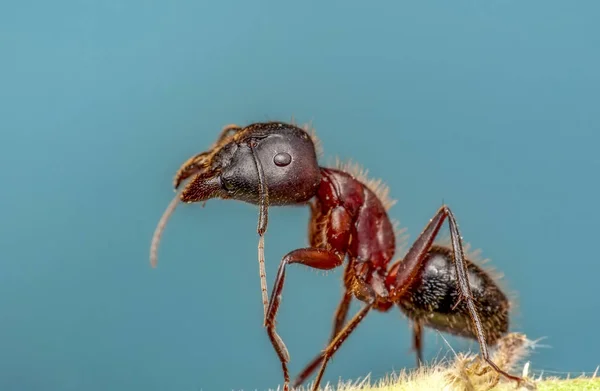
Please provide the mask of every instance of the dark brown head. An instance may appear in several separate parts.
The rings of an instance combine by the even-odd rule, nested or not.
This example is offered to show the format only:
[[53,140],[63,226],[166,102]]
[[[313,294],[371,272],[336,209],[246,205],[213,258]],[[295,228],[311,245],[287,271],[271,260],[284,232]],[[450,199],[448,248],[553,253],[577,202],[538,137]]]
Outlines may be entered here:
[[156,267],[159,242],[167,222],[180,200],[187,203],[204,201],[213,198],[233,199],[259,205],[261,210],[258,230],[262,237],[266,229],[268,205],[288,205],[304,203],[314,196],[320,183],[321,175],[317,160],[314,141],[306,131],[293,125],[278,122],[252,124],[244,128],[233,125],[224,128],[216,143],[207,151],[196,155],[186,161],[177,172],[174,183],[176,189],[188,178],[193,177],[179,196],[173,199],[159,221],[152,240],[150,260],[152,265]]
[[321,176],[314,144],[310,135],[304,130],[293,125],[278,122],[252,124],[244,128],[227,128],[212,149],[195,156],[182,165],[175,179],[176,189],[184,179],[195,175],[181,194],[181,200],[185,202],[205,201],[212,198],[234,199],[255,204],[260,204],[261,180],[268,192],[268,203],[272,205],[286,205],[306,202],[313,197],[319,185]]

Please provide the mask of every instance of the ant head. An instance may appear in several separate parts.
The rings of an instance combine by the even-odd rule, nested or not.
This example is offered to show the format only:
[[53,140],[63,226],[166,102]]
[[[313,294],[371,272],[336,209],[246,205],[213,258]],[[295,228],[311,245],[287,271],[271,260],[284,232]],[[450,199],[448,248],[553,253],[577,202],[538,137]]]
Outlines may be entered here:
[[215,145],[209,150],[193,157],[183,164],[175,178],[175,188],[179,186],[183,180],[193,175],[196,175],[185,188],[181,195],[181,200],[185,202],[205,201],[212,198],[234,199],[255,204],[260,204],[262,192],[268,199],[268,203],[274,205],[286,205],[306,202],[313,197],[319,185],[321,176],[313,141],[308,133],[302,129],[293,125],[277,122],[251,124],[244,128],[233,126],[226,127]]
[[251,124],[244,128],[233,125],[224,128],[216,143],[207,151],[194,156],[184,163],[175,176],[174,185],[176,189],[188,178],[193,177],[178,197],[173,199],[163,214],[157,226],[152,240],[150,262],[154,268],[157,263],[157,255],[160,239],[170,216],[174,211],[180,200],[184,202],[201,202],[213,198],[233,199],[260,205],[259,232],[265,233],[266,227],[268,205],[289,205],[303,203],[311,199],[315,194],[320,183],[321,173],[318,165],[314,142],[306,131],[293,125],[277,122]]

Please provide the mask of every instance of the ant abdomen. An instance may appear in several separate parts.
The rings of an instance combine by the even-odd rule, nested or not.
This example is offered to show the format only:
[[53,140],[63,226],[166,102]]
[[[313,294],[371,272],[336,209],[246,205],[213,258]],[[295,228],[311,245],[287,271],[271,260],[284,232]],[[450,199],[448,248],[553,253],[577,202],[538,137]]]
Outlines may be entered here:
[[[408,317],[424,326],[452,334],[473,339],[477,339],[477,334],[470,316],[467,301],[462,298],[457,281],[455,266],[452,260],[452,249],[444,246],[434,245],[429,252],[423,268],[399,303],[400,308]],[[489,274],[466,258],[468,278],[472,295],[479,312],[487,343],[492,345],[509,330],[509,300]]]

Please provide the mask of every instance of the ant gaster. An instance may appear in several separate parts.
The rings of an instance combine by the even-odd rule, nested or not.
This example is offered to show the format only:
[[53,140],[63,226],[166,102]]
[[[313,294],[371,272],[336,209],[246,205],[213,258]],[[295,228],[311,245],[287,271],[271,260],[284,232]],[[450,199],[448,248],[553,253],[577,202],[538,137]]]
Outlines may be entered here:
[[[391,204],[386,195],[343,167],[331,168],[319,166],[314,135],[295,125],[278,122],[266,122],[240,127],[233,125],[226,126],[212,148],[191,158],[183,164],[175,176],[174,185],[176,189],[187,179],[194,176],[168,207],[157,227],[151,248],[151,264],[156,265],[158,243],[167,220],[180,200],[187,203],[204,202],[212,198],[231,199],[259,205],[258,232],[259,236],[258,255],[265,316],[264,325],[282,366],[285,390],[289,389],[288,350],[276,330],[276,315],[280,304],[287,265],[300,264],[316,269],[330,270],[342,265],[347,257],[344,275],[345,292],[335,314],[332,334],[327,346],[299,375],[293,386],[299,386],[321,365],[312,390],[317,390],[329,360],[358,325],[371,310],[386,312],[396,305],[413,321],[413,344],[419,364],[422,360],[422,329],[426,327],[478,340],[482,357],[497,373],[520,383],[522,379],[504,372],[491,360],[487,349],[508,331],[509,300],[490,276],[464,255],[463,243],[455,217],[447,205],[441,206],[402,259],[390,265],[396,250],[396,233],[387,212]],[[310,205],[309,247],[291,251],[281,259],[271,296],[268,302],[264,264],[264,235],[267,228],[269,205],[303,205]],[[445,220],[449,222],[451,247],[433,244]],[[353,296],[365,304],[350,321],[345,322]]]

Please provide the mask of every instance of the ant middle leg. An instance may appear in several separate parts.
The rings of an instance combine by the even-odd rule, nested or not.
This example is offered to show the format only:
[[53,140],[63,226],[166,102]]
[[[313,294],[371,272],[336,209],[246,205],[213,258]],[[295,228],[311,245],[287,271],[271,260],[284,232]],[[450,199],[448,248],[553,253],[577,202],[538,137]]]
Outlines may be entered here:
[[284,390],[289,390],[289,372],[287,367],[287,363],[290,359],[288,351],[282,339],[277,333],[275,329],[275,320],[280,303],[285,278],[285,274],[287,265],[297,263],[313,268],[323,270],[330,270],[341,265],[344,259],[344,256],[334,252],[318,248],[305,248],[292,251],[285,256],[280,263],[274,284],[265,320],[265,325],[268,335],[281,363],[284,377]]
[[392,284],[392,296],[394,301],[399,302],[405,295],[410,294],[411,283],[415,280],[441,227],[446,219],[448,220],[452,245],[452,260],[455,268],[458,288],[460,293],[459,301],[454,305],[455,309],[463,300],[473,323],[475,334],[479,343],[482,357],[495,371],[509,379],[521,383],[524,379],[509,374],[498,367],[490,358],[483,325],[472,294],[467,273],[467,265],[464,254],[462,240],[455,217],[449,207],[444,204],[438,211],[415,241],[403,260],[403,268],[399,268],[396,273],[388,275],[388,279]]
[[[352,298],[352,293],[349,291],[345,291],[341,301],[340,302],[335,313],[334,322],[331,335],[328,344],[330,344],[340,332],[346,320],[349,308]],[[293,384],[294,388],[298,387],[305,382],[308,377],[314,372],[321,363],[323,359],[323,352],[321,352],[310,362],[305,367],[296,378]]]
[[312,391],[317,391],[328,363],[333,355],[346,340],[373,307],[376,299],[376,295],[368,285],[359,286],[361,299],[367,303],[347,324],[336,336],[322,353],[322,363],[313,385]]

